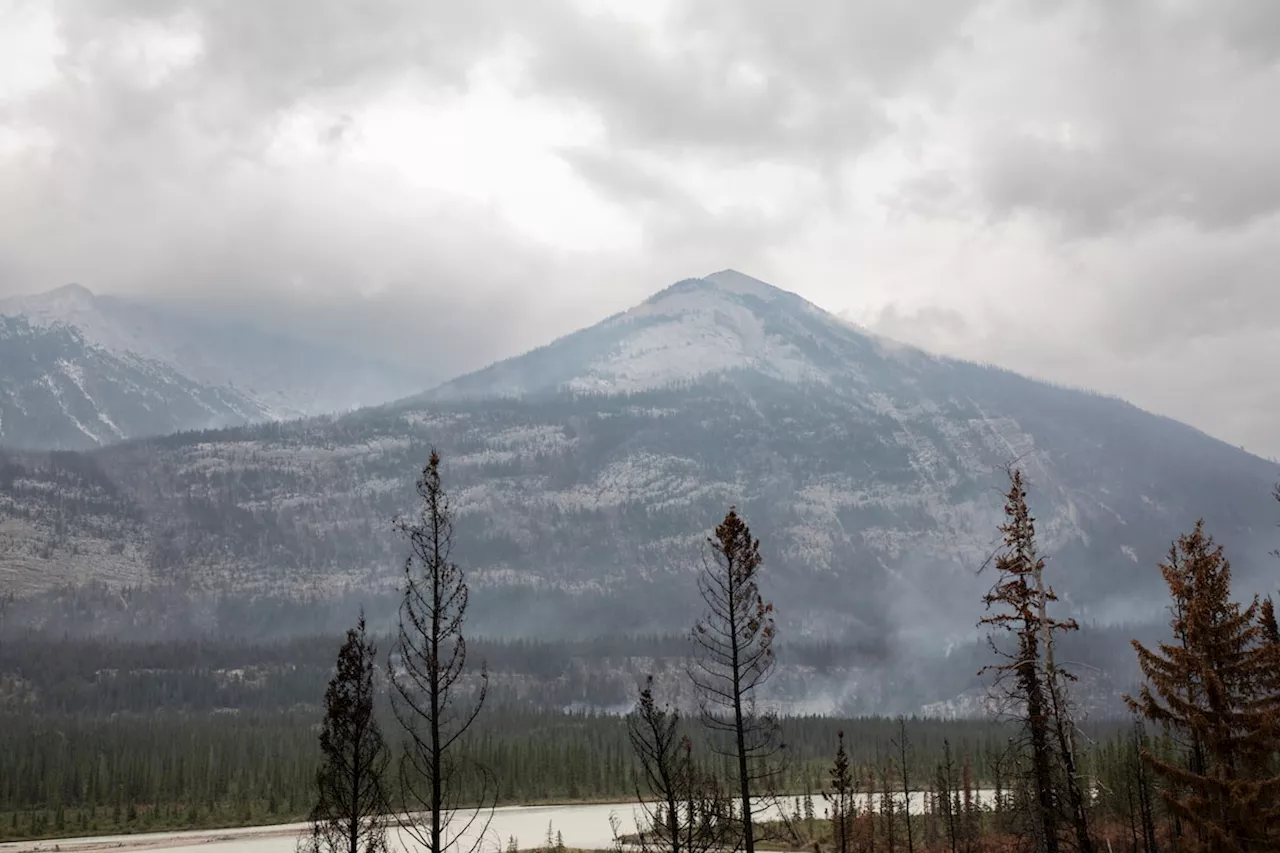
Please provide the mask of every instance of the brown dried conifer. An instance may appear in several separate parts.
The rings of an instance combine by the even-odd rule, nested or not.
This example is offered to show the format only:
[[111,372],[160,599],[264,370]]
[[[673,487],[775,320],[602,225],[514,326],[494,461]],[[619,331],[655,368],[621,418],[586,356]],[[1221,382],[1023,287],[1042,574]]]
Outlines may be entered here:
[[1275,729],[1280,720],[1280,698],[1267,688],[1270,660],[1256,598],[1246,607],[1231,599],[1231,566],[1199,521],[1192,532],[1179,538],[1161,569],[1173,599],[1173,643],[1162,643],[1155,652],[1133,641],[1146,681],[1138,697],[1125,697],[1134,711],[1182,736],[1186,752],[1184,762],[1166,760],[1147,748],[1142,757],[1166,783],[1161,793],[1168,810],[1193,833],[1184,840],[1192,851],[1228,852],[1274,850],[1280,845],[1280,782],[1272,762]]

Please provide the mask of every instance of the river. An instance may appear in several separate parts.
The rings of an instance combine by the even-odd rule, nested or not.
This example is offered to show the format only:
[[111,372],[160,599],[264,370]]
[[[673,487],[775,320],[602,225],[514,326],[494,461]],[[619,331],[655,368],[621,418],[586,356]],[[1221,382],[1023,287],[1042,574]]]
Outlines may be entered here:
[[[308,824],[296,823],[270,826],[57,839],[0,843],[0,853],[133,853],[294,853],[298,837]],[[642,814],[638,805],[632,802],[590,805],[514,806],[495,809],[485,835],[481,853],[502,853],[513,836],[523,851],[544,846],[548,832],[559,833],[567,847],[594,850],[608,849],[614,841],[610,818],[616,815],[621,833],[634,833]],[[417,851],[420,847],[402,832],[392,831],[394,851]],[[912,793],[912,813],[919,814],[925,807],[923,793]],[[822,815],[825,804],[819,796],[814,796],[816,814]],[[978,800],[989,801],[993,791],[978,791]],[[786,809],[798,806],[798,801],[786,797]],[[468,853],[472,845],[463,843],[457,853]],[[478,833],[473,832],[463,836],[474,840]]]
[[[308,824],[297,823],[270,826],[57,839],[0,843],[0,853],[104,853],[108,851],[161,853],[293,853],[298,837]],[[544,845],[549,825],[561,834],[567,847],[590,849],[607,849],[612,843],[611,815],[617,815],[622,833],[635,832],[638,806],[633,802],[618,804],[502,807],[495,810],[484,838],[484,853],[502,853],[511,837],[515,837],[520,847],[526,850]],[[419,846],[401,832],[392,831],[399,841],[398,850],[412,850]],[[466,853],[471,845],[465,844],[459,853]]]

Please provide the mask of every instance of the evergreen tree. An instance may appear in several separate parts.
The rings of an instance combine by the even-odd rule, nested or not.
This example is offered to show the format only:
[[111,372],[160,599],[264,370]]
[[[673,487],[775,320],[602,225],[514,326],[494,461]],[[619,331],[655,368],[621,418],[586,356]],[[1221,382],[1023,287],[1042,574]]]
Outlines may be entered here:
[[440,475],[440,455],[433,449],[416,485],[421,504],[416,520],[397,519],[396,527],[410,544],[395,652],[390,664],[393,712],[408,738],[400,763],[400,781],[406,807],[400,823],[429,853],[442,853],[465,837],[474,837],[470,850],[478,849],[486,835],[497,793],[487,769],[471,764],[481,780],[481,788],[472,795],[477,807],[465,812],[461,807],[465,781],[464,762],[459,758],[460,740],[478,717],[487,693],[488,673],[483,667],[474,688],[463,683],[468,649],[462,631],[470,595],[460,567],[452,561],[453,517]]
[[852,826],[856,810],[855,785],[844,743],[844,730],[839,730],[837,734],[837,748],[830,772],[830,792],[822,791],[822,796],[830,805],[830,816],[835,853],[850,853],[852,845],[851,838]]
[[707,544],[710,551],[699,577],[699,591],[707,609],[704,617],[697,621],[693,633],[696,657],[689,673],[699,696],[703,724],[713,731],[730,735],[734,743],[724,752],[735,761],[735,786],[741,802],[742,848],[747,853],[755,853],[754,805],[751,799],[763,785],[767,790],[780,773],[775,761],[783,749],[776,714],[757,708],[755,691],[767,680],[774,667],[773,643],[775,635],[772,604],[764,601],[757,586],[762,561],[759,540],[752,537],[749,528],[732,507]]
[[1280,695],[1280,626],[1278,626],[1273,599],[1269,596],[1261,601],[1258,615],[1260,634],[1261,653],[1265,659],[1263,667],[1264,675],[1270,674],[1264,683],[1264,689],[1273,696]]
[[1280,646],[1280,629],[1278,625],[1272,598],[1269,596],[1261,602],[1259,610],[1259,621],[1262,632],[1263,642],[1273,646]]
[[1280,721],[1280,701],[1266,687],[1272,675],[1257,598],[1244,608],[1231,598],[1229,563],[1198,520],[1193,531],[1179,538],[1161,569],[1172,598],[1174,643],[1162,643],[1154,652],[1135,640],[1133,644],[1146,679],[1137,698],[1125,697],[1132,708],[1146,718],[1183,735],[1189,750],[1183,761],[1171,760],[1144,749],[1143,757],[1165,783],[1161,795],[1169,812],[1195,832],[1189,840],[1191,850],[1218,853],[1275,849],[1280,808],[1280,781],[1272,761],[1276,728]]
[[375,713],[374,677],[376,649],[366,636],[365,621],[362,613],[355,628],[348,631],[346,639],[338,654],[336,672],[329,684],[324,697],[325,711],[319,741],[323,762],[316,776],[317,799],[310,816],[311,830],[300,842],[301,853],[385,853],[388,805],[383,784],[389,758]]

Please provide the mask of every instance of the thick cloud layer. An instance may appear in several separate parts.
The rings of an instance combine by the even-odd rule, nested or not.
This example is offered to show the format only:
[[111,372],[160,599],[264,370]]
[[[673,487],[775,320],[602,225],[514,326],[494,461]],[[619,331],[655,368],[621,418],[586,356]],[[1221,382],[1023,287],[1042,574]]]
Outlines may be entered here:
[[420,0],[239,2],[120,0],[0,1],[0,296],[78,281],[99,292],[161,294],[400,359],[442,376],[515,353],[623,308],[672,280],[732,265],[889,334],[935,349],[1121,395],[1266,455],[1280,456],[1280,176],[1280,6],[1269,0],[1193,4],[1156,0],[816,2],[800,14],[768,0],[632,3],[619,0]]

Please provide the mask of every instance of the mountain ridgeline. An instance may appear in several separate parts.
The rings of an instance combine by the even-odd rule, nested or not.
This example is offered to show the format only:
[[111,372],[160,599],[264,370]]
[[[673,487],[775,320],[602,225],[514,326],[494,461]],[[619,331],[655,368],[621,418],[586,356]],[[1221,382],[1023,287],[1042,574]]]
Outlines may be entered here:
[[0,299],[0,446],[28,449],[88,449],[131,438],[315,415],[401,398],[423,387],[410,373],[329,347],[292,339],[167,305],[94,294],[80,285],[69,285],[38,295]]
[[869,334],[791,294],[732,271],[675,284],[635,308],[541,348],[402,401],[342,415],[137,440],[82,453],[8,453],[0,458],[0,583],[21,597],[9,618],[72,632],[172,636],[208,631],[258,635],[337,629],[361,602],[378,631],[390,625],[404,555],[390,520],[413,507],[413,480],[433,445],[440,449],[457,516],[455,552],[474,591],[474,631],[497,636],[589,636],[602,633],[685,630],[695,607],[694,578],[709,529],[734,503],[763,541],[765,593],[776,602],[783,631],[814,637],[875,638],[889,648],[940,654],[952,644],[971,642],[990,571],[980,571],[996,547],[1005,464],[1017,458],[1030,481],[1032,506],[1062,605],[1085,622],[1163,621],[1159,561],[1176,535],[1202,516],[1230,552],[1242,589],[1274,587],[1275,505],[1268,497],[1278,467],[1172,420],[1146,413],[1120,400],[1048,385],[1003,370],[937,357]]
[[195,425],[227,425],[266,420],[271,415],[257,400],[233,388],[201,385],[164,363],[127,353],[115,353],[87,342],[77,328],[61,325],[46,327],[34,326],[24,318],[0,316],[0,437],[7,446],[23,448],[82,448],[98,446],[140,435],[159,435]]

